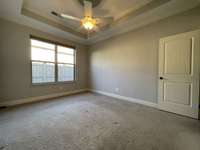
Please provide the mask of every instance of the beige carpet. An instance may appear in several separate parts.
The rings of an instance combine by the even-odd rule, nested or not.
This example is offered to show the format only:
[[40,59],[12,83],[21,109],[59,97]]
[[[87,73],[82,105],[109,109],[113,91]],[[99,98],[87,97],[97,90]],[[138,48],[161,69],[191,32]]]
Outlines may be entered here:
[[125,101],[115,99],[100,95],[88,93],[75,95],[57,99],[51,100],[0,110],[0,150],[200,150],[200,122],[192,119],[161,111]]

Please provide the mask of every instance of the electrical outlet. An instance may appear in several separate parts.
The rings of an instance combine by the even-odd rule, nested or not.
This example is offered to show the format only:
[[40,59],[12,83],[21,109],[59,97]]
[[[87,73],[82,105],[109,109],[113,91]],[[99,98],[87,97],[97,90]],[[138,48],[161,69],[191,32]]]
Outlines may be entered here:
[[119,92],[119,88],[115,88],[115,92],[118,93]]

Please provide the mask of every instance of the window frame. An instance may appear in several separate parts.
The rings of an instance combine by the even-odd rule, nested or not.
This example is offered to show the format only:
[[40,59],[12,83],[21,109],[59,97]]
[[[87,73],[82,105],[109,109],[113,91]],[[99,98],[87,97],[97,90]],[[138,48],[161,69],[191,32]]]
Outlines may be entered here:
[[[53,85],[62,84],[75,83],[77,80],[77,75],[76,77],[77,70],[77,66],[76,61],[77,51],[75,46],[72,46],[57,42],[53,41],[43,38],[37,37],[32,35],[31,34],[29,38],[30,50],[30,57],[31,79],[31,85],[35,86],[36,85]],[[45,42],[50,44],[54,44],[55,46],[55,62],[42,61],[41,62],[49,63],[53,63],[55,66],[54,72],[55,74],[54,82],[45,82],[37,83],[33,83],[32,68],[32,62],[40,62],[40,61],[34,60],[32,60],[32,56],[31,53],[32,53],[31,49],[32,47],[31,42],[32,38],[34,40],[42,41],[40,42]],[[74,64],[69,64],[74,66],[73,68],[74,68],[73,76],[73,80],[69,81],[58,81],[58,64],[67,64],[69,63],[58,63],[57,58],[58,53],[57,52],[57,48],[58,46],[62,46],[68,48],[72,48],[74,51]]]

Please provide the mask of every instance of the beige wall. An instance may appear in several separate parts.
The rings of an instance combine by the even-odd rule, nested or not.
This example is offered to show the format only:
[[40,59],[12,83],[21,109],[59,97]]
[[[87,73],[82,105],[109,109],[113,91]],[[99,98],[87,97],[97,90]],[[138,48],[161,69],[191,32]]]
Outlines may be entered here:
[[[0,19],[0,102],[14,100],[27,97],[38,96],[62,92],[87,88],[87,70],[88,66],[87,57],[87,47],[58,38],[27,27],[23,26],[7,21]],[[51,40],[60,42],[66,44],[75,45],[77,49],[77,82],[72,84],[64,84],[54,85],[44,86],[46,85],[40,86],[31,86],[31,70],[30,59],[29,36],[30,34]]]
[[[158,42],[160,38],[166,36],[193,30],[200,28],[200,7],[178,15],[157,22],[136,30],[124,34],[92,45],[88,54],[88,48],[84,46],[58,38],[48,34],[23,26],[7,21],[0,19],[0,102],[5,101],[9,101],[29,97],[36,96],[87,88],[88,86],[88,77],[90,80],[90,88],[103,91],[153,102],[157,102],[158,56]],[[30,34],[66,44],[75,45],[77,48],[77,82],[73,84],[65,84],[42,86],[31,86],[31,73],[29,41],[29,36]],[[88,76],[88,62],[90,72]],[[115,90],[119,87],[119,91]]]
[[[121,95],[153,102],[157,102],[157,92],[158,70],[158,48],[159,38],[175,34],[193,30],[200,28],[200,6],[184,13],[162,20],[139,29],[95,44],[91,47],[89,52],[90,58],[90,86],[92,89],[99,90],[106,92],[115,93]],[[119,88],[119,91],[116,91],[115,88]]]

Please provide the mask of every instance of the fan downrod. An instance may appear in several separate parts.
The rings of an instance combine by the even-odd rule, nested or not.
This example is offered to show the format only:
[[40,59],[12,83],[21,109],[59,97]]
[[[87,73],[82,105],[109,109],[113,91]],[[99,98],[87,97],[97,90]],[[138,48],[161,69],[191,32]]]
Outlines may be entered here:
[[[93,8],[99,5],[102,0],[86,0],[92,2],[92,6]],[[84,6],[84,0],[78,0],[81,5]]]

